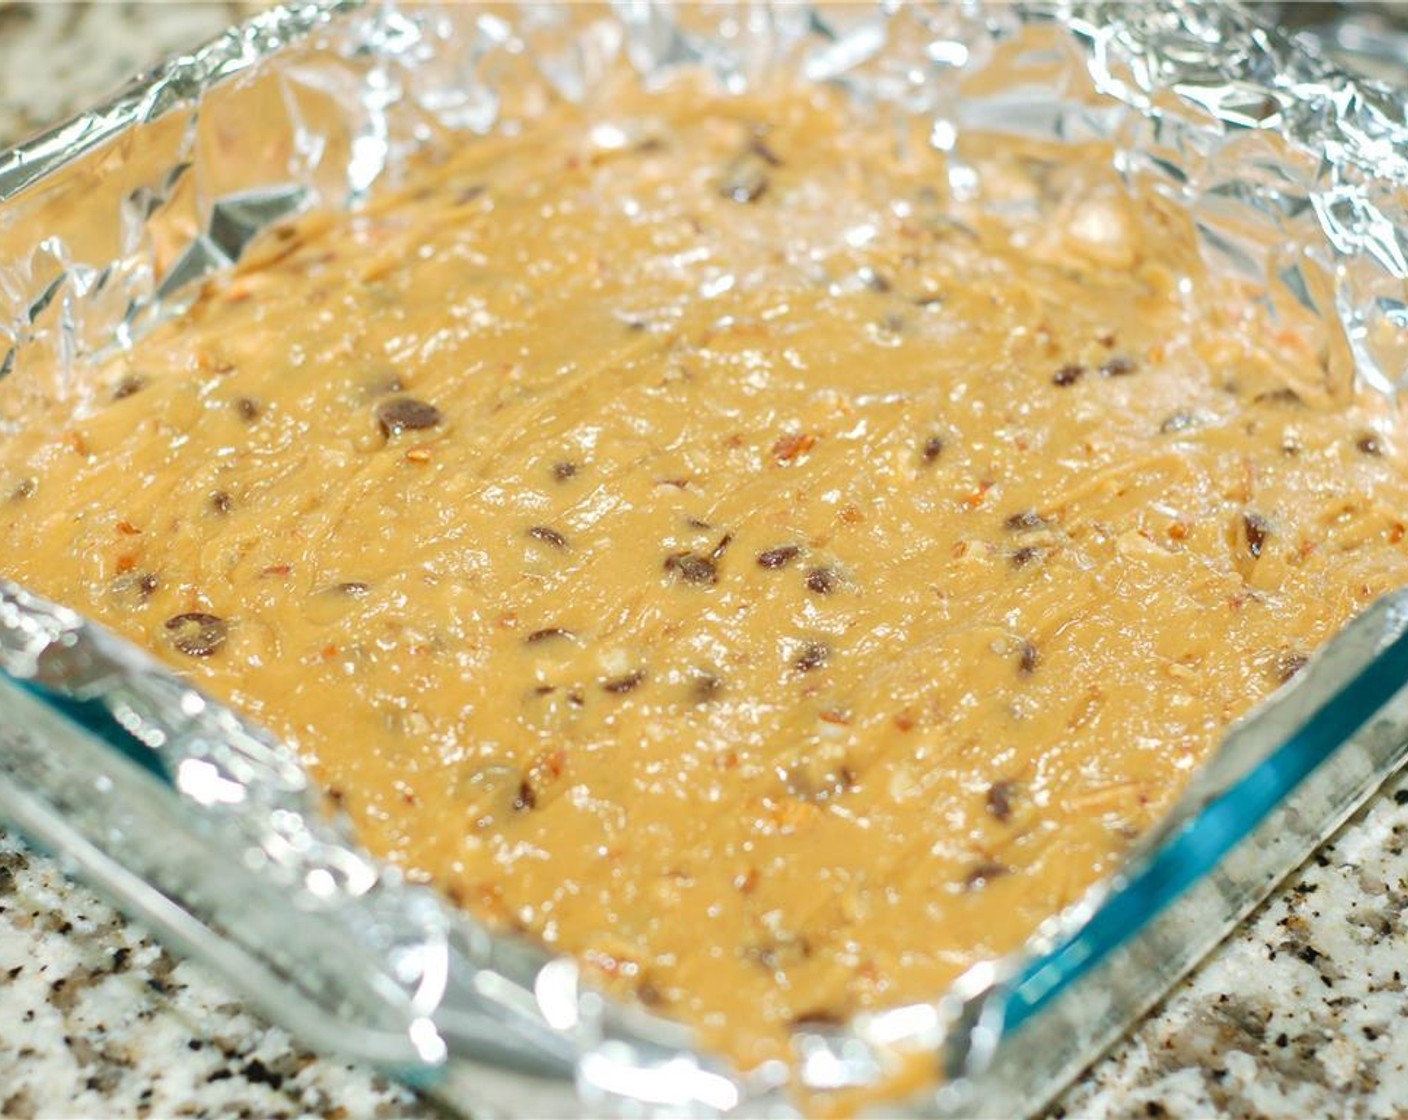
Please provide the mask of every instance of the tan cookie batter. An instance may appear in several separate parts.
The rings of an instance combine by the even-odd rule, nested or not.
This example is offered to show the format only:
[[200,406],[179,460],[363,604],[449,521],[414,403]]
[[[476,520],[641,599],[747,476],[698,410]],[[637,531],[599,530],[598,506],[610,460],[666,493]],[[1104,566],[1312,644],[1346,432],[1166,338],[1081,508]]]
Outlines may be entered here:
[[1258,309],[1252,292],[1204,276],[1172,211],[1125,197],[1100,150],[1068,155],[976,145],[987,197],[952,201],[938,157],[818,92],[735,98],[619,91],[584,110],[561,106],[519,136],[478,140],[361,214],[304,219],[181,316],[72,388],[52,371],[24,367],[0,386],[2,414],[19,425],[0,450],[1,571],[144,644],[296,745],[369,844],[487,918],[579,955],[600,982],[686,1021],[744,1066],[785,1053],[789,1025],[937,995],[973,961],[1016,948],[1040,920],[1081,895],[1167,807],[1225,729],[1373,598],[1408,581],[1404,455],[1389,405],[1331,394],[1316,345]]

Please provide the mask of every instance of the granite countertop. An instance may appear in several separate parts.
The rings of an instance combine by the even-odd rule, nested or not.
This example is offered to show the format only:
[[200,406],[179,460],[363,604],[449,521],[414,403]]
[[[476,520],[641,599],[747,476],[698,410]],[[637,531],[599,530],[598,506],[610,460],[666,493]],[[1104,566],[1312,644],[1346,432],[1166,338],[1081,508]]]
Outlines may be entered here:
[[[1126,1039],[1084,1076],[1048,1114],[1052,1117],[1338,1116],[1402,1117],[1408,1108],[1408,777],[1387,787]],[[362,1068],[305,1052],[245,1008],[203,969],[173,956],[86,889],[67,880],[55,862],[0,832],[0,1116],[236,1116],[417,1117],[437,1114],[431,1106]],[[248,3],[5,4],[0,0],[0,145],[82,106],[149,62],[203,39],[256,6]]]

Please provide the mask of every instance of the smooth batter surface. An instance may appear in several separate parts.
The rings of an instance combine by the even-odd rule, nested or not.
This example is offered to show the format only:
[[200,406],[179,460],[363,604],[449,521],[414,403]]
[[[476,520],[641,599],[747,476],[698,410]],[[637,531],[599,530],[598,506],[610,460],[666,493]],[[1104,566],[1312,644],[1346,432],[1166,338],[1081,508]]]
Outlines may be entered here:
[[1408,582],[1405,462],[1389,405],[1334,396],[1313,345],[1257,310],[1251,294],[1201,274],[1182,222],[1116,187],[1105,154],[978,150],[987,195],[961,205],[948,197],[939,159],[814,91],[744,99],[618,91],[584,110],[557,108],[520,136],[477,141],[363,214],[305,219],[122,359],[70,381],[24,366],[0,386],[0,412],[17,426],[0,451],[2,573],[86,612],[149,647],[295,744],[374,848],[485,916],[577,954],[600,982],[690,1023],[744,1066],[785,1053],[789,1027],[936,995],[973,961],[1007,951],[1106,872],[1170,803],[1231,721],[1293,674],[1310,652],[1379,593]]

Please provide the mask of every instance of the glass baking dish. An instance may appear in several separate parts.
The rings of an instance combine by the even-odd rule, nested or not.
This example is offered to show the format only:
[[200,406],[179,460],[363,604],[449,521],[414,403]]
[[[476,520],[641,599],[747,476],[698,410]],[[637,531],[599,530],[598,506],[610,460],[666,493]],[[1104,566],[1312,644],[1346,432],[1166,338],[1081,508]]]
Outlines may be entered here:
[[[530,113],[536,91],[579,97],[606,60],[623,52],[648,78],[700,66],[736,90],[783,66],[892,107],[897,122],[919,122],[961,182],[965,136],[1001,134],[1067,142],[1113,140],[1132,188],[1158,192],[1193,213],[1206,255],[1220,269],[1255,280],[1278,310],[1322,324],[1329,372],[1354,392],[1394,393],[1408,363],[1408,136],[1401,97],[1355,82],[1287,44],[1237,8],[1054,4],[1005,6],[740,3],[395,7],[342,0],[276,9],[140,79],[108,103],[0,158],[0,375],[39,355],[72,372],[188,301],[202,278],[233,263],[272,223],[313,206],[352,207],[396,179],[409,156]],[[496,935],[363,853],[282,745],[117,638],[12,584],[0,587],[0,816],[110,895],[179,950],[207,962],[263,1012],[314,1046],[373,1063],[461,1112],[795,1115],[781,1067],[739,1073],[694,1048],[686,1029],[591,992],[573,962]],[[1397,592],[1368,609],[1269,702],[1237,725],[1161,826],[1142,840],[1121,872],[1045,923],[1021,952],[978,966],[931,1002],[798,1029],[799,1078],[812,1090],[858,1090],[918,1069],[914,1095],[880,1113],[927,1116],[1022,1115],[1035,1111],[1153,1003],[1403,762],[1408,744],[1408,594]]]

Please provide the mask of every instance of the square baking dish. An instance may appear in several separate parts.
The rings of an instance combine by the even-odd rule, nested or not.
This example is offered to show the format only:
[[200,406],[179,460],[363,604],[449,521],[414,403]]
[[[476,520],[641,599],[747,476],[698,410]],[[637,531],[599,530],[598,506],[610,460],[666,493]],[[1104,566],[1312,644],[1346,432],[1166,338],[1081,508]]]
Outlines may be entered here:
[[[108,103],[0,157],[0,373],[37,359],[74,372],[188,303],[202,279],[233,264],[272,224],[313,207],[352,208],[397,182],[406,161],[438,146],[466,143],[530,112],[542,92],[581,98],[608,60],[624,55],[649,80],[700,67],[734,91],[781,67],[884,105],[946,155],[952,184],[975,174],[963,155],[970,135],[1113,144],[1130,189],[1156,193],[1192,214],[1204,253],[1219,271],[1257,282],[1275,308],[1322,325],[1329,372],[1359,392],[1395,394],[1408,359],[1408,136],[1401,97],[1355,82],[1293,48],[1235,7],[1047,4],[1009,6],[816,4],[373,5],[346,0],[276,9],[143,77]],[[491,933],[361,851],[342,820],[330,819],[295,758],[270,737],[129,646],[64,609],[8,584],[0,589],[0,816],[46,848],[311,1045],[372,1063],[457,1109],[519,1114],[795,1115],[778,1067],[741,1074],[694,1048],[685,1029],[591,992],[573,962]],[[1021,952],[978,966],[933,1001],[796,1031],[799,1077],[809,1089],[855,1091],[915,1070],[915,1092],[882,1115],[1023,1115],[1039,1108],[1168,989],[1404,761],[1408,748],[1408,596],[1397,592],[1368,609],[1274,697],[1236,726],[1160,827],[1142,840],[1121,872],[1045,923]]]

